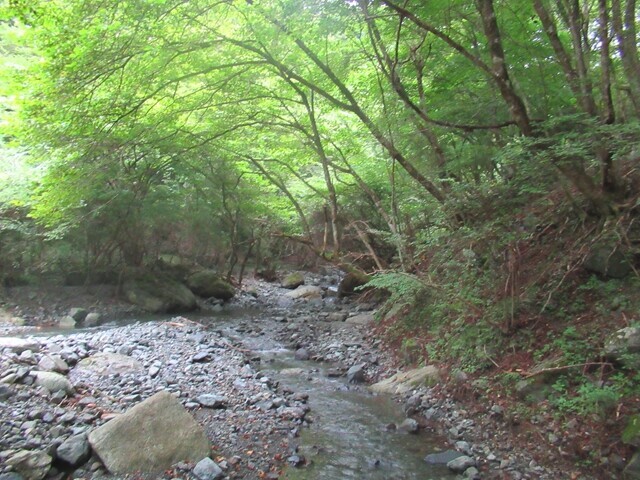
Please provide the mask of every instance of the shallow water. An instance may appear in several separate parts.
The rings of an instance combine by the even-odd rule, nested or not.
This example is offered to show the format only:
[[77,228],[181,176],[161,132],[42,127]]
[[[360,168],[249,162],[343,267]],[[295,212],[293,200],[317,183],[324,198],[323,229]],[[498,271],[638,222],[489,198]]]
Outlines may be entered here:
[[[309,394],[311,426],[300,430],[298,455],[302,455],[311,463],[303,468],[287,467],[284,478],[292,480],[300,479],[317,480],[365,479],[382,480],[435,480],[456,478],[446,467],[429,465],[424,462],[425,455],[438,450],[439,441],[427,433],[411,434],[388,430],[386,425],[403,422],[404,418],[399,405],[386,395],[373,395],[363,388],[347,385],[344,379],[328,378],[323,366],[313,362],[296,361],[291,352],[273,351],[266,356],[263,372],[295,391]],[[282,375],[282,369],[301,368],[306,372],[296,375]]]

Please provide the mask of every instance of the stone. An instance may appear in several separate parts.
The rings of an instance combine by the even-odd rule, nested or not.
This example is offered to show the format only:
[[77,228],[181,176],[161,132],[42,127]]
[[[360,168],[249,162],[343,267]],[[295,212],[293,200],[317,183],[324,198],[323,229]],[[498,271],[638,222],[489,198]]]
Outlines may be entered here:
[[425,462],[432,465],[445,465],[454,460],[460,457],[464,456],[464,454],[456,451],[451,450],[447,450],[447,451],[430,454],[425,457]]
[[626,466],[623,472],[623,478],[626,480],[636,480],[640,479],[640,451],[633,454],[631,459]]
[[356,288],[364,285],[371,279],[368,275],[360,273],[351,272],[344,277],[339,284],[338,289],[338,296],[341,297],[347,296],[356,293]]
[[222,396],[214,394],[203,394],[198,396],[195,400],[202,406],[206,408],[219,409],[226,408],[227,403],[227,399]]
[[294,299],[301,299],[310,298],[314,297],[321,296],[323,291],[321,287],[316,286],[312,285],[302,285],[293,290],[289,292],[284,295],[285,298]]
[[295,352],[294,356],[296,360],[305,361],[309,360],[311,357],[310,353],[307,349],[303,348],[300,348]]
[[195,296],[192,291],[183,284],[165,275],[158,274],[157,276],[142,273],[125,281],[122,288],[124,296],[129,302],[140,307],[145,310],[154,313],[174,313],[191,311],[197,309],[197,301]]
[[148,473],[159,473],[180,461],[198,462],[209,455],[209,444],[205,432],[174,396],[166,391],[162,391],[135,406],[126,412],[94,430],[89,435],[89,443],[110,473],[117,474],[133,473],[137,471]]
[[43,387],[51,393],[55,393],[61,391],[68,395],[73,395],[74,389],[72,385],[66,377],[58,373],[50,372],[35,371],[30,373],[35,377],[34,385]]
[[73,318],[76,322],[80,323],[84,321],[87,316],[89,312],[86,309],[82,308],[71,308],[68,313],[67,316]]
[[90,445],[86,436],[81,434],[72,437],[64,441],[56,450],[56,458],[68,465],[74,468],[81,466],[89,460],[91,453]]
[[61,328],[75,328],[77,323],[75,319],[72,317],[67,315],[62,317],[61,317],[58,322],[58,326]]
[[397,426],[397,430],[409,433],[418,433],[419,429],[419,425],[417,421],[411,418],[406,418],[402,423]]
[[351,367],[347,372],[347,381],[350,383],[364,383],[365,379],[365,372],[364,370],[365,364],[358,364]]
[[283,280],[281,284],[283,288],[291,289],[295,289],[305,283],[304,275],[300,272],[294,272],[287,275]]
[[464,472],[464,477],[471,480],[478,480],[481,478],[478,469],[474,466],[467,468]]
[[374,321],[374,314],[370,312],[364,312],[366,313],[361,313],[347,318],[346,321],[347,324],[362,325],[366,325]]
[[25,478],[21,475],[16,472],[8,472],[6,473],[0,474],[0,480],[25,480]]
[[205,457],[197,463],[193,471],[194,475],[200,480],[215,480],[220,479],[224,477],[224,472],[217,463],[212,460],[208,457]]
[[195,294],[204,298],[215,298],[225,301],[231,299],[235,294],[235,288],[229,283],[221,278],[216,271],[207,269],[201,270],[192,274],[187,277],[186,282],[187,287]]
[[51,467],[52,457],[44,452],[38,451],[21,450],[6,460],[7,465],[11,466],[14,470],[24,477],[25,480],[39,480],[44,479]]
[[69,371],[69,367],[65,361],[61,357],[57,355],[43,355],[38,364],[39,370],[43,371],[47,371],[61,373],[66,373]]
[[471,457],[464,455],[462,455],[450,461],[446,464],[449,469],[457,473],[461,473],[465,472],[468,468],[476,466],[476,461]]
[[15,391],[12,388],[5,384],[0,384],[0,401],[3,401],[8,399],[15,395]]
[[408,392],[422,386],[431,386],[440,381],[440,370],[436,367],[431,365],[420,368],[411,370],[405,372],[396,374],[389,378],[370,386],[370,390],[376,393],[400,394]]
[[17,354],[21,353],[28,350],[34,352],[40,352],[40,347],[39,343],[35,340],[21,338],[15,337],[0,337],[0,351],[6,349]]
[[640,368],[640,327],[626,327],[609,336],[605,342],[604,352],[604,356],[625,367],[631,369],[636,369]]
[[87,327],[93,327],[99,325],[99,324],[101,320],[101,316],[99,313],[95,312],[90,312],[92,313],[88,313],[84,320],[84,326]]
[[622,249],[617,246],[605,245],[597,245],[591,251],[583,263],[584,268],[588,271],[609,278],[623,278],[630,274],[633,270],[631,264]]
[[129,372],[142,372],[143,368],[142,364],[132,357],[115,353],[103,352],[99,352],[78,362],[75,368],[78,370],[90,371],[98,374],[104,376],[116,374],[121,374]]

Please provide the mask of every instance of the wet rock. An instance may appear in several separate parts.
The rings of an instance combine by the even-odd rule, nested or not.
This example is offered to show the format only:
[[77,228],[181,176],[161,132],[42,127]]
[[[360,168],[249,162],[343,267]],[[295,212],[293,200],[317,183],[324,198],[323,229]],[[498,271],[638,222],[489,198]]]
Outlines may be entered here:
[[206,457],[198,462],[195,467],[193,471],[194,475],[200,480],[215,480],[220,479],[224,477],[224,472],[217,463],[212,460],[208,457]]
[[25,477],[15,472],[10,472],[6,473],[0,474],[0,480],[25,480]]
[[104,376],[108,375],[121,374],[129,372],[143,371],[143,365],[134,358],[116,353],[104,352],[100,352],[80,361],[75,368],[79,370],[84,370],[96,373]]
[[191,311],[197,308],[197,304],[196,297],[189,288],[165,275],[154,276],[150,274],[143,273],[134,278],[129,279],[123,283],[123,292],[126,299],[131,303],[140,307],[145,310],[153,313],[170,312],[182,312]]
[[347,372],[347,381],[350,383],[365,383],[365,364],[358,364],[351,367]]
[[14,470],[24,477],[25,480],[40,480],[44,478],[50,470],[52,461],[52,457],[41,451],[36,451],[22,450],[7,459],[7,465],[11,466]]
[[15,395],[15,391],[12,388],[5,384],[0,384],[0,401],[3,401],[8,399]]
[[478,469],[474,466],[467,468],[464,472],[464,477],[471,480],[478,480],[481,478]]
[[28,350],[32,352],[40,352],[40,346],[38,342],[34,340],[14,337],[0,337],[0,351],[6,349],[17,354],[21,353]]
[[283,280],[281,286],[288,289],[295,289],[305,283],[304,275],[300,272],[294,272],[287,275]]
[[402,423],[397,426],[397,430],[409,433],[418,433],[419,429],[419,425],[417,421],[411,418],[406,418]]
[[456,451],[448,450],[443,452],[435,453],[427,455],[424,459],[426,463],[434,465],[445,465],[454,460],[460,457],[464,456],[464,454]]
[[84,464],[89,460],[91,451],[89,443],[86,435],[76,435],[63,442],[56,450],[56,458],[60,460],[71,467],[76,468]]
[[209,454],[209,443],[203,430],[188,413],[176,398],[166,391],[162,391],[100,427],[89,433],[89,442],[106,467],[111,473],[120,474],[139,472],[157,473],[180,461],[200,461]]
[[342,297],[354,294],[356,292],[356,288],[361,286],[365,284],[369,281],[370,277],[368,275],[352,272],[350,272],[343,278],[339,284],[338,289],[338,295]]
[[74,388],[67,378],[60,374],[53,372],[48,372],[36,371],[31,373],[35,378],[34,385],[43,387],[51,393],[55,393],[61,391],[68,395],[72,395],[74,392]]
[[476,466],[476,461],[471,457],[464,455],[454,459],[450,461],[446,464],[449,469],[457,473],[461,473],[465,472],[468,468]]
[[309,360],[311,357],[310,353],[307,349],[303,348],[299,348],[301,349],[296,350],[294,356],[296,360],[305,361]]
[[421,368],[408,371],[402,373],[398,373],[387,379],[370,386],[370,388],[373,392],[380,393],[400,394],[405,393],[422,386],[432,386],[440,380],[440,373],[438,368],[434,366],[426,366]]

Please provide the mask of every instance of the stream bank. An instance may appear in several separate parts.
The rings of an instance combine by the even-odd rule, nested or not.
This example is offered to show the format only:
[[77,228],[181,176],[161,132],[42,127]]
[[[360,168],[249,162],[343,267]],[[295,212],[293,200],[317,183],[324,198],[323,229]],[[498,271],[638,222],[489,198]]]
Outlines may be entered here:
[[[343,303],[332,297],[299,302],[283,295],[287,292],[271,284],[257,282],[250,286],[251,294],[242,295],[226,308],[228,313],[236,308],[241,314],[216,316],[205,314],[62,335],[48,334],[36,338],[32,354],[3,351],[0,378],[14,375],[21,380],[3,388],[2,398],[0,460],[2,466],[18,450],[42,450],[52,453],[70,437],[81,436],[160,390],[172,392],[204,427],[213,448],[211,456],[222,467],[226,478],[331,478],[325,473],[317,473],[317,465],[327,465],[336,452],[325,446],[332,438],[321,440],[321,428],[329,423],[313,413],[330,387],[338,396],[354,394],[363,402],[377,402],[364,385],[347,384],[343,378],[351,367],[361,365],[363,380],[370,383],[395,373],[391,362],[379,348],[380,342],[371,335],[369,306]],[[403,395],[392,420],[368,420],[383,440],[397,439],[426,444],[429,451],[456,449],[469,453],[477,462],[481,478],[567,478],[567,471],[544,469],[491,430],[479,431],[480,425],[449,398],[438,397],[431,389],[423,387]],[[332,478],[419,478],[397,465],[363,442],[359,453]],[[68,375],[76,390],[74,397],[58,398],[32,386],[29,373],[45,356],[60,355],[72,368]],[[82,359],[98,353],[124,355],[139,363],[129,370],[103,372],[74,368]],[[94,456],[71,476],[58,461],[48,478],[112,478]],[[393,430],[407,418],[405,414],[416,418],[423,433],[416,436]],[[166,472],[162,478],[193,478],[193,465],[181,464]],[[207,406],[203,395],[222,397],[224,408]],[[448,470],[435,470],[432,478],[446,478]],[[490,417],[496,427],[502,422],[497,412]],[[16,477],[4,466],[6,479]],[[355,416],[351,425],[366,423]],[[14,327],[4,326],[5,334]],[[341,408],[337,402],[328,408]],[[421,459],[426,451],[416,454]]]

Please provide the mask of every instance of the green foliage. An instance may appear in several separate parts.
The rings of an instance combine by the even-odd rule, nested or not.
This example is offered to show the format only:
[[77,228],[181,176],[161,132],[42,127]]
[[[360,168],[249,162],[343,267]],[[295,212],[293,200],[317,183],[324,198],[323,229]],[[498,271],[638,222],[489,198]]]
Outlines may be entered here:
[[367,284],[357,289],[361,290],[371,288],[383,289],[390,294],[386,304],[387,306],[394,305],[414,304],[419,296],[423,298],[429,295],[428,285],[422,280],[414,275],[400,272],[381,272],[373,275]]

